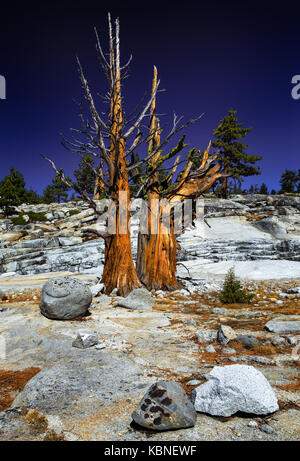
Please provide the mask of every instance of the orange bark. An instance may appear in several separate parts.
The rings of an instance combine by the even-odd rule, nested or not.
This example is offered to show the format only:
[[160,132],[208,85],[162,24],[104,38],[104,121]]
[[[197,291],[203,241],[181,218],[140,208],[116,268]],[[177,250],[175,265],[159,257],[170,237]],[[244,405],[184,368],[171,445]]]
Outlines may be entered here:
[[129,226],[129,214],[126,209],[126,214],[125,223],[122,219],[123,229],[119,228],[120,219],[119,192],[123,192],[126,194],[127,204],[129,204],[130,197],[128,177],[125,156],[125,142],[122,133],[122,120],[123,116],[122,105],[120,75],[118,48],[116,50],[116,58],[114,58],[113,51],[111,51],[111,62],[114,63],[111,69],[113,74],[114,86],[112,92],[110,114],[111,124],[110,155],[114,168],[110,175],[110,180],[111,198],[116,202],[116,233],[110,236],[105,239],[105,256],[103,276],[101,281],[105,286],[106,293],[110,293],[117,287],[117,295],[125,296],[130,293],[133,289],[140,286],[133,260]]

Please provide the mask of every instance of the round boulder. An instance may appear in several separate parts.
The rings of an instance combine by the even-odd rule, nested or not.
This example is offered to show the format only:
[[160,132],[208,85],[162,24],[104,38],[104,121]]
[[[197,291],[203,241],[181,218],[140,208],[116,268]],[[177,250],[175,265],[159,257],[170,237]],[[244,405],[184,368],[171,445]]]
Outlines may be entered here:
[[44,285],[42,291],[42,298],[40,304],[40,309],[42,314],[49,319],[66,320],[71,320],[86,314],[92,301],[92,294],[88,286],[87,286],[82,282],[74,278],[68,277],[59,277],[48,280]]

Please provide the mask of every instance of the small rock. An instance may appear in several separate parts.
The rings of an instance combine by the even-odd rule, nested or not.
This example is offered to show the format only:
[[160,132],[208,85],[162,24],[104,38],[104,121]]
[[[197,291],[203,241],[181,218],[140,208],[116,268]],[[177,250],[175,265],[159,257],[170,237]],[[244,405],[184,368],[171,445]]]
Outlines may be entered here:
[[296,344],[300,343],[300,336],[287,336],[287,340],[289,344],[294,345],[298,345]]
[[217,416],[230,416],[240,411],[253,414],[262,415],[272,413],[278,410],[279,408],[276,396],[268,381],[260,371],[251,366],[243,365],[229,365],[222,367],[214,367],[212,371],[204,377],[209,380],[192,391],[196,411],[206,413]]
[[256,421],[252,420],[250,422],[249,420],[248,427],[254,428],[257,428],[258,427],[258,423]]
[[154,301],[149,291],[143,288],[139,288],[134,290],[127,296],[127,297],[122,300],[118,302],[118,306],[124,307],[129,309],[138,310],[151,310],[155,302]]
[[273,434],[275,431],[275,429],[270,426],[266,424],[264,424],[260,426],[260,430],[268,434]]
[[214,347],[212,346],[214,345],[210,345],[206,347],[205,350],[206,352],[211,353],[215,353],[216,351]]
[[212,312],[213,314],[220,315],[226,315],[228,312],[229,311],[225,308],[219,308],[217,307],[213,309]]
[[132,415],[134,422],[141,426],[151,430],[162,431],[174,429],[193,427],[196,421],[196,412],[192,404],[187,395],[180,385],[174,382],[160,381],[152,385],[141,401],[138,409]]
[[237,338],[243,345],[246,349],[250,349],[261,344],[261,343],[255,336],[251,335],[238,335]]
[[106,347],[105,343],[103,342],[96,344],[95,349],[100,350],[105,349]]
[[98,335],[93,333],[84,332],[80,332],[79,334],[78,332],[77,338],[73,341],[72,346],[75,347],[79,348],[84,349],[91,347],[97,344],[98,342]]
[[214,341],[217,337],[217,332],[211,330],[207,330],[205,331],[197,332],[196,335],[198,341],[202,343],[209,343]]
[[232,348],[228,348],[227,347],[223,348],[222,352],[226,355],[236,354],[236,350]]
[[276,347],[277,346],[282,346],[286,344],[286,342],[285,338],[279,336],[275,336],[275,337],[271,339],[271,344]]
[[229,344],[230,340],[236,339],[237,335],[236,334],[232,328],[228,326],[220,325],[218,330],[217,337],[218,341],[223,345]]
[[184,324],[184,325],[188,325],[197,326],[197,322],[193,319],[189,319],[185,321]]
[[186,383],[187,385],[191,386],[195,386],[201,383],[202,382],[196,379],[192,380],[191,380]]

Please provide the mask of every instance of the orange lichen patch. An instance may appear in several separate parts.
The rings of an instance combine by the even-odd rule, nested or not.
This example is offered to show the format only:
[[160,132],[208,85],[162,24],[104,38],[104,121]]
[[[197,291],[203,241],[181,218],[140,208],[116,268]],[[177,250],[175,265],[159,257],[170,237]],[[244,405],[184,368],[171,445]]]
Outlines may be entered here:
[[8,292],[1,297],[0,296],[0,301],[7,303],[18,303],[30,301],[35,303],[39,303],[41,296],[41,289],[33,289],[35,290],[30,290],[15,292]]
[[251,353],[252,353],[255,355],[261,355],[265,356],[269,355],[273,355],[277,353],[277,351],[275,347],[270,345],[256,345],[251,349]]
[[32,367],[23,370],[17,371],[0,371],[0,412],[5,410],[5,409],[9,408],[18,392],[22,391],[26,383],[42,369],[36,367]]
[[35,432],[41,433],[45,432],[48,428],[48,423],[46,417],[42,414],[39,413],[38,410],[34,409],[28,411],[25,417],[25,421],[32,427]]
[[275,347],[271,345],[264,344],[260,345],[256,345],[250,348],[246,349],[241,341],[237,339],[230,341],[229,345],[227,346],[232,347],[240,354],[247,355],[251,355],[268,356],[286,352],[284,350],[278,347]]
[[300,376],[296,376],[298,377],[293,377],[287,378],[293,382],[290,383],[285,385],[281,385],[277,386],[279,388],[283,390],[290,391],[300,391]]
[[[205,378],[197,376],[193,376],[191,377],[182,377],[180,378],[178,377],[175,379],[178,383],[185,391],[190,396],[194,388],[199,386],[199,385],[204,383],[206,380]],[[196,379],[201,382],[200,383],[196,385],[189,385],[188,382],[194,379]]]

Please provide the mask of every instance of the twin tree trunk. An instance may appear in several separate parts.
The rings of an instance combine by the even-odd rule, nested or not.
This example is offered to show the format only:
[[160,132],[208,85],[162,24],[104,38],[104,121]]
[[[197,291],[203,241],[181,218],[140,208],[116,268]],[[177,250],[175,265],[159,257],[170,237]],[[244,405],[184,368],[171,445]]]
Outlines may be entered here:
[[156,233],[151,233],[151,211],[149,208],[148,219],[148,234],[138,233],[137,263],[136,261],[137,273],[142,283],[150,290],[154,289],[171,290],[178,289],[180,285],[176,279],[176,260],[177,246],[176,237],[174,231],[174,224],[171,216],[169,227],[164,225],[162,218],[163,207],[160,207],[157,216],[154,228]]

